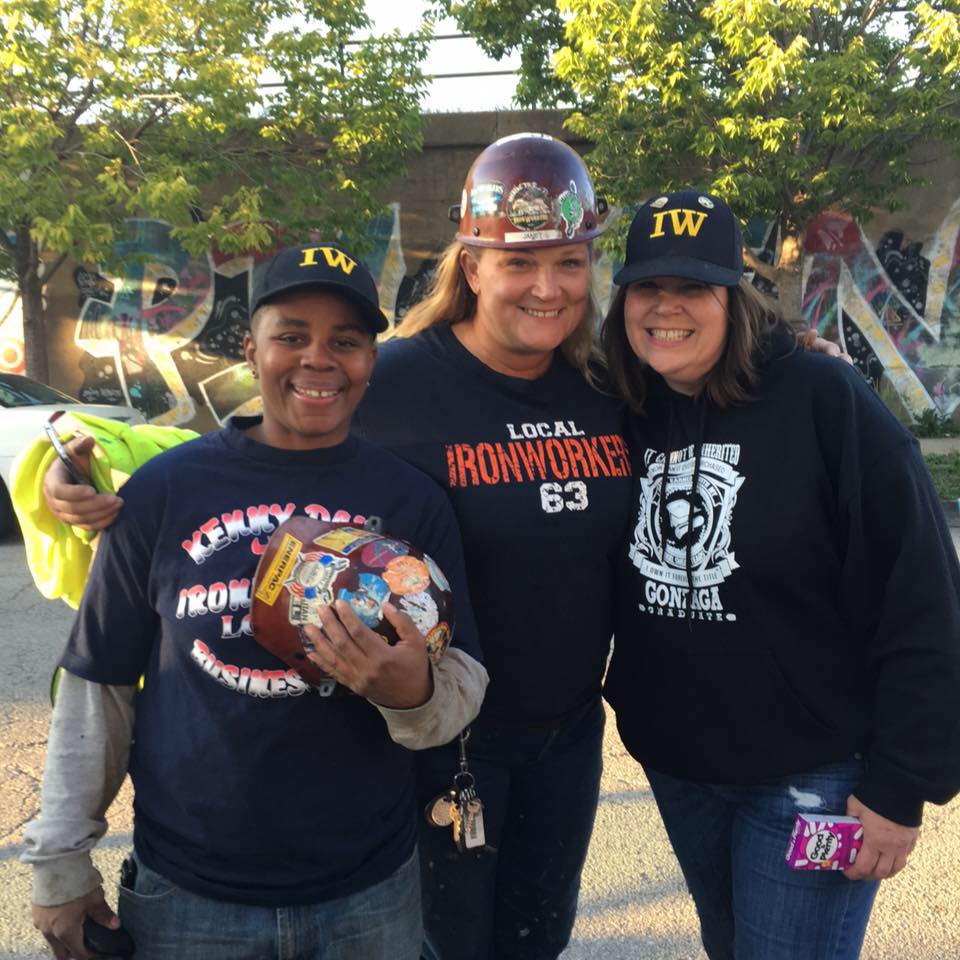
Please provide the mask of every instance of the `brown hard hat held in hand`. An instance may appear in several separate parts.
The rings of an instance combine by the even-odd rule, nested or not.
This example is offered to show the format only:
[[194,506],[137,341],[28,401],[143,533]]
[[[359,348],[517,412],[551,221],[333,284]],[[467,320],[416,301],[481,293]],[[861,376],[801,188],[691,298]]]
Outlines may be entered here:
[[397,642],[396,630],[383,616],[383,605],[388,601],[409,616],[424,636],[430,659],[436,664],[448,646],[454,630],[453,600],[447,579],[432,558],[407,542],[352,525],[327,522],[300,516],[285,521],[272,535],[258,565],[253,584],[252,626],[256,641],[295,670],[309,683],[320,687],[332,679],[306,656],[312,646],[302,628],[309,624],[323,628],[317,611],[339,599],[348,602],[362,622],[391,645]]

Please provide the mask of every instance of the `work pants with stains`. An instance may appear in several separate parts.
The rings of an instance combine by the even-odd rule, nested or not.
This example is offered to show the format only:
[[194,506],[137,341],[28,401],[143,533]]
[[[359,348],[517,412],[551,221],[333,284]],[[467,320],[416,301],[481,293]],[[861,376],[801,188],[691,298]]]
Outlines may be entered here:
[[784,859],[797,814],[845,815],[847,799],[861,779],[865,762],[858,757],[800,774],[752,785],[720,785],[684,781],[650,770],[646,771],[662,817],[700,918],[702,941],[710,960],[855,960],[859,955],[872,906],[879,885],[878,881],[850,881],[839,871],[793,870]]
[[[473,726],[467,748],[468,760],[484,810],[486,847],[478,852],[457,852],[450,828],[438,829],[423,822],[420,839],[421,879],[426,937],[425,960],[555,960],[567,945],[575,920],[581,875],[597,809],[602,761],[604,710],[598,697],[556,730],[535,730],[513,727]],[[458,766],[457,742],[417,754],[417,776],[421,807],[450,788]]]

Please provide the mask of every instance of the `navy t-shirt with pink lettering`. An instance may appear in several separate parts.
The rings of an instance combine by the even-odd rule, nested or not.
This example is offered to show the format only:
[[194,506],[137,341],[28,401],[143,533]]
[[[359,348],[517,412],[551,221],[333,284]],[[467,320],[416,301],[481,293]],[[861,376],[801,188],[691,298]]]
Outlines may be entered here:
[[255,642],[249,624],[251,580],[268,538],[278,524],[294,513],[360,524],[371,514],[382,517],[385,531],[418,546],[435,559],[452,584],[457,620],[453,643],[479,659],[457,526],[448,500],[433,482],[394,455],[354,436],[334,448],[305,451],[281,450],[255,442],[242,431],[255,421],[235,421],[226,428],[165,452],[139,469],[124,488],[125,509],[103,536],[61,666],[84,679],[123,686],[146,678],[136,702],[136,728],[129,769],[135,785],[135,847],[146,864],[184,888],[215,899],[264,904],[311,903],[349,895],[386,878],[412,854],[416,832],[411,752],[390,741],[383,718],[366,699],[336,689],[320,692]]
[[449,325],[438,325],[410,338],[391,340],[381,346],[372,380],[355,419],[355,428],[429,475],[447,491],[461,529],[472,601],[490,682],[478,722],[535,727],[554,727],[599,694],[613,629],[613,564],[627,531],[630,493],[630,462],[622,435],[622,403],[592,387],[557,351],[547,373],[532,381],[493,371],[463,347]]

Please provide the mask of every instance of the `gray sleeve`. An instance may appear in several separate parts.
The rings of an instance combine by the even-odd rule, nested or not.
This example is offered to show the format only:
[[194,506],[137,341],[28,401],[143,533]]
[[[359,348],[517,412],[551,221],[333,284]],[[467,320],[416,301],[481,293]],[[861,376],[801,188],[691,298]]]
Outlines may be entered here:
[[433,675],[433,693],[429,700],[421,706],[410,709],[393,709],[374,704],[385,720],[391,737],[397,743],[411,750],[420,750],[448,743],[475,718],[479,711],[489,679],[486,669],[479,662],[459,648],[449,647],[439,663],[431,667]]
[[33,866],[33,904],[50,907],[83,896],[103,881],[94,866],[89,852],[108,829],[105,814],[126,776],[134,716],[134,686],[109,686],[85,680],[64,670],[61,676],[51,722],[41,796],[40,813],[24,830],[25,849],[20,860]]

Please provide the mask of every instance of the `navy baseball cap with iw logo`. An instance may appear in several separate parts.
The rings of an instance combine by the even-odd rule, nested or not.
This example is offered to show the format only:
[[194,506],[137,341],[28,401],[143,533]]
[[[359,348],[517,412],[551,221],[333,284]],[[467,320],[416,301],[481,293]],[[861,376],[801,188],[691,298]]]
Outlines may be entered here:
[[656,195],[639,208],[629,229],[624,267],[614,276],[614,282],[621,286],[643,279],[662,276],[685,278],[719,286],[736,286],[744,271],[742,237],[739,225],[732,211],[723,200],[704,192],[689,189],[672,193]]
[[260,307],[287,293],[310,288],[328,289],[343,295],[354,303],[370,331],[375,334],[385,331],[389,322],[380,308],[376,284],[368,269],[336,243],[313,243],[281,249],[260,271],[255,283],[250,308],[250,317]]

